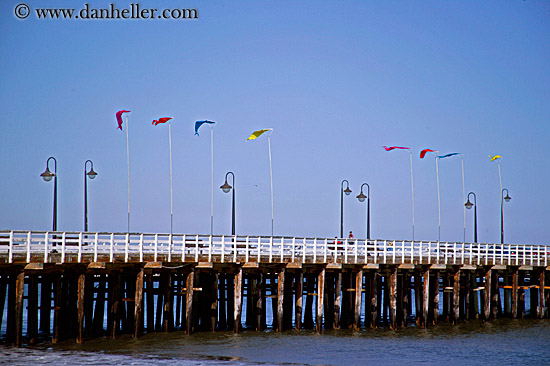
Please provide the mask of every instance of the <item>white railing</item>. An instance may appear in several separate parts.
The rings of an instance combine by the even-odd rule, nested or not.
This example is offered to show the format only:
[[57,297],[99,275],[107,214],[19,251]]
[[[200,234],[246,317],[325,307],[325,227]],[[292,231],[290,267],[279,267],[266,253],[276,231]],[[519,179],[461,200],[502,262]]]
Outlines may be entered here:
[[299,263],[384,264],[398,264],[411,263],[415,264],[478,265],[515,265],[548,266],[550,259],[550,246],[534,245],[440,242],[434,241],[408,241],[320,238],[277,237],[263,236],[244,236],[165,234],[145,234],[72,232],[5,231],[0,231],[0,263],[28,263],[32,262],[55,263],[124,262],[160,261],[165,262],[196,262],[203,261],[219,263],[253,262],[274,263],[295,262]]

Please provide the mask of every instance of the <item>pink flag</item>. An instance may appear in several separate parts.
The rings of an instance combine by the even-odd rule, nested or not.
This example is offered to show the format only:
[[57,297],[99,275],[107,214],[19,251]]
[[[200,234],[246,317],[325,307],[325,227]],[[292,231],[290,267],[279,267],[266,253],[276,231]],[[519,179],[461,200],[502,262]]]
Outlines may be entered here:
[[385,146],[382,147],[387,151],[390,151],[394,149],[411,149],[407,147],[393,146],[389,147]]
[[118,124],[117,130],[118,129],[122,130],[122,122],[123,124],[122,115],[123,113],[127,113],[131,111],[125,110],[121,110],[117,112],[116,113],[116,117]]
[[424,158],[426,153],[429,152],[437,152],[436,150],[426,149],[425,149],[421,151],[420,154],[420,158]]
[[155,120],[151,123],[156,126],[157,125],[163,123],[165,123],[174,118],[170,117],[164,117],[162,118],[157,119],[159,120]]

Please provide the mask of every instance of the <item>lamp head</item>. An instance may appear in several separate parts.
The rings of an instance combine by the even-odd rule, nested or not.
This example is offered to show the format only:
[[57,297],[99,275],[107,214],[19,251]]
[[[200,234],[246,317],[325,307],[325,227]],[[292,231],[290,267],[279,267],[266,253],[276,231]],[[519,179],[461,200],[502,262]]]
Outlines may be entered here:
[[98,175],[97,174],[93,169],[93,167],[87,174],[90,179],[96,179],[94,178]]
[[344,191],[344,192],[348,197],[352,192],[349,188],[348,186]]
[[511,198],[507,193],[506,197],[504,197],[504,199],[507,203],[508,202],[512,199]]
[[361,202],[364,202],[367,197],[362,191],[360,194],[355,197]]
[[473,205],[473,203],[468,199],[467,203],[465,203],[466,210],[467,209],[471,209]]
[[228,184],[227,180],[221,187],[220,185],[220,187],[224,193],[229,193],[232,188],[232,186]]
[[47,167],[45,171],[40,175],[44,180],[44,181],[48,182],[52,180],[52,178],[56,175],[52,173],[51,173],[48,167]]

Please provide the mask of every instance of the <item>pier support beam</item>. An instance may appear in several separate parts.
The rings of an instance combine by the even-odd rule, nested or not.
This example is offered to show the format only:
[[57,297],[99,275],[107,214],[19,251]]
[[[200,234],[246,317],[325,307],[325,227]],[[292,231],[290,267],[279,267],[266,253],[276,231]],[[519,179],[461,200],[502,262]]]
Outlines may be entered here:
[[453,300],[452,305],[453,311],[452,316],[454,325],[458,325],[460,316],[460,280],[461,272],[459,268],[458,270],[456,270],[453,276]]
[[354,322],[353,327],[355,330],[359,330],[361,325],[361,311],[362,301],[363,279],[363,270],[359,269],[356,273],[355,284],[355,301],[354,318]]
[[32,275],[28,277],[28,286],[27,327],[27,336],[29,340],[29,344],[33,345],[37,342],[38,334],[38,275]]
[[512,272],[512,280],[511,301],[511,315],[512,319],[517,319],[518,315],[518,299],[519,301],[518,294],[519,296],[518,289],[518,269],[519,268],[515,267]]
[[432,294],[433,298],[432,304],[433,302],[433,325],[438,325],[439,319],[439,307],[440,291],[439,286],[440,274],[439,270],[434,270],[433,280],[433,290]]
[[186,284],[186,315],[185,319],[186,325],[186,334],[192,334],[194,329],[193,312],[193,303],[194,291],[193,289],[194,285],[195,271],[191,270],[187,275]]
[[278,275],[278,279],[277,302],[277,331],[281,333],[284,329],[284,311],[285,277],[285,269],[281,268]]
[[144,270],[145,269],[141,268],[138,273],[136,277],[135,305],[134,316],[134,338],[138,338],[142,333],[143,329],[143,298],[144,276]]
[[538,317],[539,319],[543,319],[545,315],[546,310],[545,307],[546,307],[545,300],[545,270],[543,269],[539,271],[539,300],[538,313]]
[[86,275],[82,272],[78,277],[77,302],[77,332],[76,343],[80,344],[84,342],[85,308],[86,301],[85,297],[86,289]]
[[234,302],[234,333],[240,333],[241,329],[242,298],[243,280],[243,270],[240,266],[235,274],[235,279]]
[[380,304],[379,297],[380,294],[378,290],[379,286],[380,279],[380,275],[376,272],[371,272],[371,287],[370,310],[370,328],[377,328],[379,308]]
[[334,316],[333,329],[339,329],[340,327],[340,316],[342,301],[342,272],[338,271],[335,276],[335,291],[334,312]]
[[391,268],[389,286],[389,292],[390,302],[389,300],[390,308],[390,330],[397,330],[397,284],[398,270],[395,266]]
[[492,275],[492,271],[489,267],[486,271],[485,276],[484,297],[484,307],[483,311],[484,316],[484,320],[488,320],[490,319],[491,311],[491,299],[492,299],[491,295],[492,285],[491,287]]
[[426,269],[423,274],[423,282],[422,293],[423,297],[422,322],[422,328],[426,328],[428,323],[429,310],[430,294],[430,270]]
[[24,281],[25,273],[22,271],[17,274],[16,281],[15,318],[15,347],[21,347],[22,343],[22,336],[23,314],[23,303],[24,285]]
[[325,276],[326,270],[324,267],[318,275],[317,290],[317,306],[316,327],[316,331],[321,333],[322,329],[322,324],[323,314],[324,302],[325,280]]
[[296,286],[295,287],[296,291],[295,296],[295,329],[300,330],[302,326],[301,322],[302,316],[303,292],[303,274],[302,270],[297,270],[295,277],[295,282]]

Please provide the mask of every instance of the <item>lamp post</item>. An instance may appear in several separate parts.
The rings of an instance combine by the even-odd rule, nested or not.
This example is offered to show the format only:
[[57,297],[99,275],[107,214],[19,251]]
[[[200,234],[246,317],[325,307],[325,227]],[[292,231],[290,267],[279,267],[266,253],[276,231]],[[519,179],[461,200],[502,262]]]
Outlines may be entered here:
[[[227,172],[225,178],[225,183],[221,186],[220,187],[224,193],[229,193],[230,190],[232,190],[232,235],[235,235],[235,177],[233,172]],[[229,174],[231,174],[233,187],[232,186],[228,184],[228,180],[227,179]]]
[[[84,231],[86,232],[88,231],[87,200],[87,178],[92,179],[96,179],[94,178],[98,175],[97,174],[93,169],[93,163],[90,159],[85,161],[84,172]],[[90,171],[87,171],[87,165],[88,161],[90,163],[91,167],[90,166]]]
[[[477,243],[477,201],[476,196],[474,192],[469,192],[468,196],[468,200],[465,204],[466,209],[471,209],[473,205],[474,207],[474,243]],[[473,195],[474,200],[473,204],[470,200],[470,195]]]
[[[503,207],[504,201],[509,202],[511,199],[510,195],[509,197],[508,189],[505,188],[501,190],[501,244],[505,243],[504,242],[504,235],[503,216]],[[504,191],[506,191],[506,197],[504,197]]]
[[[363,183],[361,186],[361,190],[360,194],[356,197],[360,202],[364,202],[366,198],[367,199],[367,203],[366,220],[367,224],[366,231],[367,239],[370,239],[370,187],[367,183]],[[367,185],[367,196],[364,195],[363,190],[363,186]]]
[[[347,180],[343,180],[341,183],[341,207],[340,234],[340,238],[343,238],[343,198],[344,192],[348,197],[352,192],[349,187],[349,183]],[[344,182],[346,182],[346,187],[344,190]]]
[[[44,180],[44,181],[48,182],[54,179],[54,188],[53,211],[53,231],[57,231],[57,160],[53,157],[49,157],[47,160],[47,166],[45,171],[40,175]],[[49,169],[49,162],[52,158],[54,162],[54,174]]]

